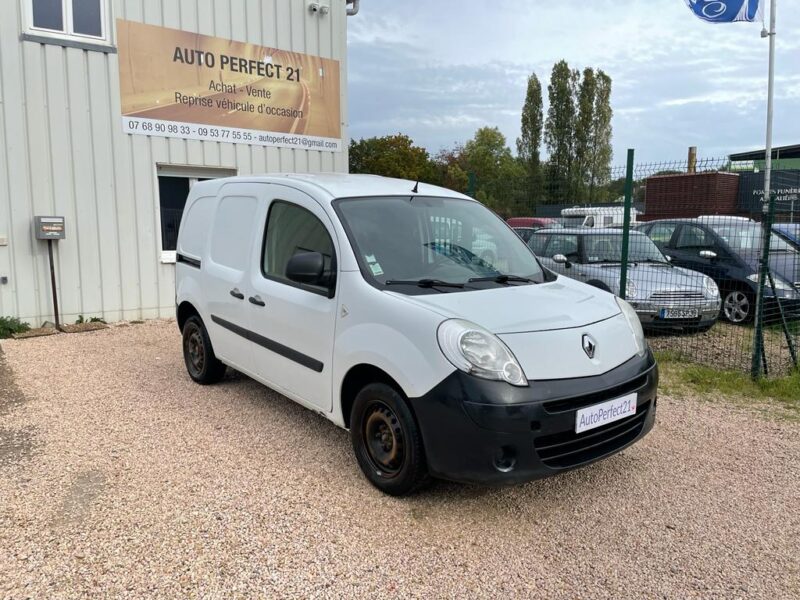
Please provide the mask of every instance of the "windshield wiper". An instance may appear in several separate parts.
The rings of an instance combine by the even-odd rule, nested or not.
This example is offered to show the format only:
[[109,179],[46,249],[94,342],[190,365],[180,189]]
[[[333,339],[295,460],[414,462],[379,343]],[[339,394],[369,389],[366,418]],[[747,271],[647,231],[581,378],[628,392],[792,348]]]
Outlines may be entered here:
[[510,282],[522,282],[535,283],[535,280],[525,277],[508,274],[500,274],[495,276],[472,278],[468,280],[469,283],[478,282],[485,282],[490,281],[503,284]]
[[643,259],[632,261],[630,262],[638,262],[654,264],[658,264],[670,266],[675,266],[670,263],[671,262],[649,258],[645,258],[647,259]]
[[423,278],[418,280],[390,280],[384,281],[385,285],[413,285],[424,288],[441,287],[464,288],[464,283],[447,282],[442,280],[426,278]]

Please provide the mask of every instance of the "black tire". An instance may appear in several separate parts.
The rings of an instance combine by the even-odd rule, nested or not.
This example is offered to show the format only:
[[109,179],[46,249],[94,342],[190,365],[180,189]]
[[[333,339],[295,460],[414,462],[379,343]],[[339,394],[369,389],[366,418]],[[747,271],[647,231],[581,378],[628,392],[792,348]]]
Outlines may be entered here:
[[722,298],[721,315],[727,321],[734,324],[746,324],[753,320],[755,309],[755,299],[751,293],[738,289],[725,291]]
[[377,488],[388,495],[399,496],[410,494],[426,484],[429,478],[421,434],[413,416],[405,400],[394,388],[382,383],[373,383],[364,387],[356,396],[351,414],[351,440],[358,463],[366,477]]
[[204,385],[216,383],[224,377],[227,366],[216,358],[211,342],[205,327],[199,316],[195,315],[188,318],[184,324],[182,332],[184,361],[189,375],[195,382]]

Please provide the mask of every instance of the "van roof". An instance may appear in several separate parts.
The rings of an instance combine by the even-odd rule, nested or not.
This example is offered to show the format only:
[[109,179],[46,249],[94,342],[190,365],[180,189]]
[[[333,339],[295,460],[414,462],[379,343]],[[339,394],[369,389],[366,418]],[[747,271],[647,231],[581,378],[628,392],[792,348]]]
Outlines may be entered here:
[[[200,182],[193,187],[193,191],[205,194],[216,194],[227,183],[265,183],[285,185],[308,192],[331,201],[337,198],[350,197],[394,196],[410,196],[415,185],[415,181],[363,174],[321,173],[314,174],[306,173],[282,173],[278,174],[250,175],[215,179]],[[417,195],[424,196],[451,197],[474,200],[463,194],[441,187],[419,182]]]

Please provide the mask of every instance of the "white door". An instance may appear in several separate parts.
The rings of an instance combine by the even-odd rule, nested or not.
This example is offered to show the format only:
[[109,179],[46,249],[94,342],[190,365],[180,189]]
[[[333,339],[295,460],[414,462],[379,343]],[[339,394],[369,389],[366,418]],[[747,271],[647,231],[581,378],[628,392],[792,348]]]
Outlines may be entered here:
[[251,184],[229,184],[224,186],[221,198],[215,214],[208,246],[208,255],[203,264],[205,279],[204,294],[207,299],[207,310],[206,325],[216,356],[228,364],[245,372],[250,372],[252,365],[251,343],[247,336],[249,311],[246,299],[248,266],[258,226],[256,217],[259,206]]
[[[336,252],[337,244],[330,219],[317,202],[307,194],[284,186],[271,184],[266,186],[266,214],[261,223],[260,247],[253,254],[250,273],[250,295],[246,301],[249,311],[255,375],[298,400],[325,412],[332,410],[331,375],[337,304],[335,294],[337,261]],[[290,281],[285,275],[288,260],[297,252],[321,252],[325,258],[325,268],[330,284],[314,286]]]

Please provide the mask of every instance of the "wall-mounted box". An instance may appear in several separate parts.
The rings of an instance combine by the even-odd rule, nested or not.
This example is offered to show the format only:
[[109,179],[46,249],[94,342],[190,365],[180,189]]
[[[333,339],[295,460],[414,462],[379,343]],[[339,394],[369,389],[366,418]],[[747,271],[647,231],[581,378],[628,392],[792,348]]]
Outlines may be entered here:
[[35,237],[40,240],[61,239],[65,239],[65,218],[60,216],[35,216],[34,221]]

